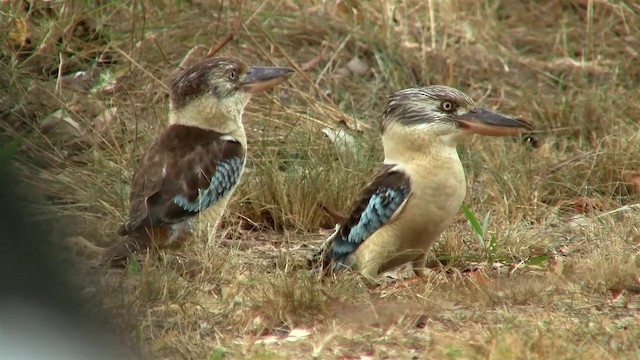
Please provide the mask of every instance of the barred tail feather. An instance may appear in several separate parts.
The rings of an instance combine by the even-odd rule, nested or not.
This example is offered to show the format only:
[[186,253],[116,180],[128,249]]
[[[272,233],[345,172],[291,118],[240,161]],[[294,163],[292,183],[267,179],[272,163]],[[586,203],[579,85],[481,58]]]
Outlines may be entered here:
[[349,268],[333,257],[333,253],[334,239],[337,235],[340,229],[339,225],[336,225],[336,232],[325,240],[318,251],[314,253],[308,261],[307,265],[309,269],[319,272],[324,276],[329,276],[327,275]]

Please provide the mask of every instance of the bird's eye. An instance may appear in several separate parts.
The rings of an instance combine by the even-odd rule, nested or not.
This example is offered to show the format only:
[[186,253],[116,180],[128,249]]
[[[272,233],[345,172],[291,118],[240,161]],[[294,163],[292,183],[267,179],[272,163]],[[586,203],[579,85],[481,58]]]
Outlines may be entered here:
[[235,81],[237,79],[238,75],[238,71],[235,69],[233,69],[229,71],[229,75],[228,75],[230,80]]
[[442,111],[443,110],[449,112],[454,110],[455,108],[455,104],[450,101],[443,101],[441,104]]

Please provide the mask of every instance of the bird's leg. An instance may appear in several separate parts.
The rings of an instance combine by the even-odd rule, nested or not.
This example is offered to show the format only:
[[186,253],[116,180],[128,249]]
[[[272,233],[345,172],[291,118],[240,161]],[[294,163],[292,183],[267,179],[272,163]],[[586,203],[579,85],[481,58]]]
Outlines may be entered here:
[[425,270],[425,264],[427,253],[422,253],[424,254],[420,254],[417,258],[412,261],[412,268],[417,278],[421,278],[423,279],[427,277],[427,274]]
[[405,284],[421,280],[425,282],[429,275],[426,272],[425,265],[426,257],[426,253],[422,253],[411,262],[413,271],[416,276],[397,280],[392,283],[384,287],[387,288],[390,286],[394,287],[401,284]]

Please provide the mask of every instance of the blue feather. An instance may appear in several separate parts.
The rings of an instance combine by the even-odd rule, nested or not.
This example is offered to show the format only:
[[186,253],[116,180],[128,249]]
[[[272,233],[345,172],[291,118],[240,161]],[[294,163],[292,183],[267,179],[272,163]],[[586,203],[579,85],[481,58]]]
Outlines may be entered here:
[[233,157],[218,161],[214,174],[211,174],[209,186],[205,189],[198,189],[198,195],[192,203],[183,195],[178,195],[173,198],[173,202],[185,210],[192,212],[199,212],[204,210],[213,205],[228,193],[235,185],[239,179],[243,164],[243,159],[240,157]]
[[333,242],[332,251],[334,259],[343,257],[347,254],[351,253],[364,241],[376,231],[389,222],[395,213],[405,200],[409,194],[410,190],[408,186],[403,185],[394,188],[390,188],[385,186],[379,188],[369,199],[366,208],[361,214],[358,223],[350,229],[346,238],[337,233]]

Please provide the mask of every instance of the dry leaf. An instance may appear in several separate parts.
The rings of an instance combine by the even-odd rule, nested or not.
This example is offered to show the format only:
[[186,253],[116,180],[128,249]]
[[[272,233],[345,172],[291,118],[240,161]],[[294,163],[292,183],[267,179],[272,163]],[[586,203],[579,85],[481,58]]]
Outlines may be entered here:
[[322,129],[321,131],[331,142],[334,146],[338,154],[341,161],[346,164],[352,164],[356,161],[357,157],[358,147],[355,139],[346,129],[342,128],[337,131],[327,127]]
[[83,131],[79,124],[71,118],[65,110],[59,109],[52,113],[42,120],[39,126],[39,130],[43,133],[55,137],[78,137],[82,135]]
[[91,86],[95,79],[98,72],[98,68],[94,66],[90,69],[86,71],[80,71],[67,75],[66,75],[61,78],[60,87],[63,89],[68,88],[80,92],[87,92]]
[[310,335],[312,333],[308,330],[302,329],[294,329],[289,332],[289,334],[285,339],[285,341],[294,342],[294,341],[298,341]]
[[260,339],[255,342],[255,344],[262,344],[266,345],[271,344],[278,343],[279,341],[278,337],[276,336],[271,335]]
[[362,75],[368,72],[369,68],[368,64],[363,61],[358,57],[356,57],[358,56],[354,57],[346,64],[346,68],[354,75]]

